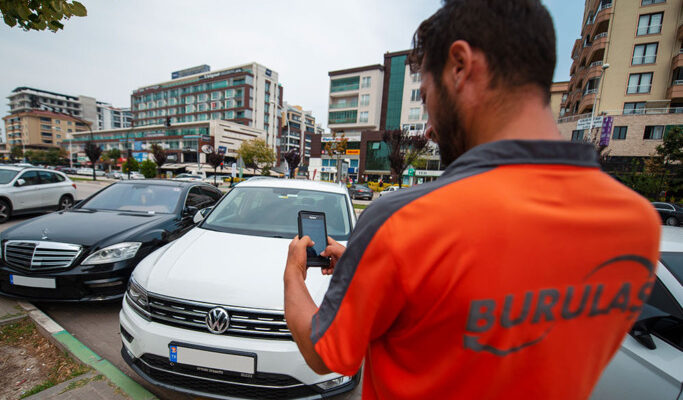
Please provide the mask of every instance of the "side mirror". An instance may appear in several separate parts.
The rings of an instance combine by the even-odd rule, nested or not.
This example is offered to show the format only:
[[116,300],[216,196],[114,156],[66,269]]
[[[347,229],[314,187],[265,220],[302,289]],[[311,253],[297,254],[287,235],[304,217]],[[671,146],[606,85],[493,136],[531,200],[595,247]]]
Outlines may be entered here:
[[193,220],[194,223],[198,223],[204,220],[209,213],[210,213],[213,208],[214,207],[208,207],[201,210],[194,215]]
[[183,217],[193,217],[197,214],[199,210],[197,207],[191,206],[187,206],[183,211]]
[[658,320],[667,317],[668,314],[648,304],[644,304],[643,308],[641,312],[629,333],[634,339],[647,348],[651,350],[657,349],[651,335],[652,325]]
[[20,187],[25,185],[26,183],[26,181],[25,180],[20,178],[21,179],[19,179],[15,182],[15,186],[19,186]]

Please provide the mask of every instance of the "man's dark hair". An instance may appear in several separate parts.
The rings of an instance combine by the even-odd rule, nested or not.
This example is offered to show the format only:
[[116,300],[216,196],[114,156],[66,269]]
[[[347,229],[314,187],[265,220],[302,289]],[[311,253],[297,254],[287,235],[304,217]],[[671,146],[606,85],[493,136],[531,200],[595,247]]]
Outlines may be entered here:
[[409,59],[413,72],[419,71],[421,67],[434,76],[438,82],[446,62],[451,44],[458,40],[464,40],[472,47],[484,53],[492,76],[491,87],[518,87],[530,84],[537,85],[549,99],[556,59],[555,34],[551,16],[539,0],[444,0],[444,6],[419,26],[413,38],[413,49]]

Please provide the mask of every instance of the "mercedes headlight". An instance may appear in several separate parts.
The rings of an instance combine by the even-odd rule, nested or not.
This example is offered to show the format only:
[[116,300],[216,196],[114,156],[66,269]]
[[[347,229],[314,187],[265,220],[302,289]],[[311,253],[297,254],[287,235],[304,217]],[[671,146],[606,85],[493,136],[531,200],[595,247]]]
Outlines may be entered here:
[[131,276],[126,294],[126,299],[129,305],[139,314],[145,318],[149,320],[150,316],[148,301],[147,290],[143,289]]
[[142,243],[138,242],[124,242],[109,246],[94,253],[87,257],[82,263],[87,265],[111,263],[125,260],[133,258],[136,254]]

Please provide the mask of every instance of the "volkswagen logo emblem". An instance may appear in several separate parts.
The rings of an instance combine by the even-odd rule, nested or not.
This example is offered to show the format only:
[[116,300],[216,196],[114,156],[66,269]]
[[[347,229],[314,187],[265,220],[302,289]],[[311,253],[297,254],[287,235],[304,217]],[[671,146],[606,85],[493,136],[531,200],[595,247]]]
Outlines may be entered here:
[[222,334],[228,329],[230,322],[229,314],[224,308],[217,307],[210,310],[207,314],[205,320],[206,325],[208,329],[211,333],[218,334]]

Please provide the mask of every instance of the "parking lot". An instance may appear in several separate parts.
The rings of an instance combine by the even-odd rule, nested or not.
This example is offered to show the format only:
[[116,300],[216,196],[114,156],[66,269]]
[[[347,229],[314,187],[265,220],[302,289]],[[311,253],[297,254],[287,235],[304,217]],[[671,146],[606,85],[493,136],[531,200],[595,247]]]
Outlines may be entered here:
[[[161,399],[188,399],[196,397],[164,389],[147,382],[134,372],[120,356],[121,344],[119,321],[120,301],[103,303],[39,303],[35,305],[47,314],[80,341],[102,357],[108,360],[123,372]],[[83,199],[111,183],[103,180],[96,182],[77,181],[77,200]],[[0,225],[0,231],[39,215],[17,216],[4,224]],[[361,399],[361,385],[353,391],[334,398],[340,399]],[[371,201],[354,201],[354,203],[368,205]]]

